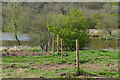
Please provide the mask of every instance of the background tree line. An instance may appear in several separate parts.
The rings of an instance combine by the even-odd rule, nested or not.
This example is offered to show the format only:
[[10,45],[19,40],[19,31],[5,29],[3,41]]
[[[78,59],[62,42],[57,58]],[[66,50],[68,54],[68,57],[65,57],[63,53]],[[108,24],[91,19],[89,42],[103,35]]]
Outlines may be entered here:
[[[95,2],[55,2],[41,2],[37,3],[29,2],[24,2],[14,3],[13,2],[5,3],[7,2],[3,3],[2,12],[3,18],[2,16],[3,21],[2,25],[3,24],[2,32],[10,32],[14,33],[15,37],[18,42],[19,46],[20,44],[20,42],[17,36],[19,32],[20,33],[24,33],[28,34],[31,38],[31,40],[34,44],[35,45],[41,45],[43,41],[46,44],[51,37],[55,37],[55,35],[59,34],[60,36],[66,38],[64,37],[68,35],[60,35],[61,33],[65,33],[64,31],[59,33],[56,33],[57,28],[59,28],[60,27],[61,32],[63,28],[61,28],[61,26],[63,26],[68,30],[64,30],[69,32],[66,33],[71,33],[67,28],[69,27],[64,25],[71,25],[72,27],[71,29],[77,29],[79,30],[79,25],[81,25],[82,24],[77,24],[74,20],[74,18],[72,18],[73,14],[75,14],[74,10],[73,9],[73,13],[70,15],[71,10],[72,8],[75,9],[77,13],[77,9],[78,10],[78,14],[82,14],[78,16],[75,17],[79,17],[78,19],[78,23],[80,21],[79,18],[82,20],[83,18],[81,17],[85,16],[84,20],[87,21],[82,25],[84,25],[83,28],[88,29],[104,29],[111,35],[112,28],[113,29],[117,29],[118,27],[118,22],[117,24],[118,16],[118,3],[113,3]],[[69,44],[70,46],[72,42],[68,41],[65,42],[69,42],[65,45]],[[53,24],[52,26],[53,28],[51,29],[49,28],[51,23]],[[67,19],[71,17],[74,22],[74,23],[69,19]],[[70,39],[68,40],[73,39],[72,36],[68,38]],[[83,42],[84,40],[86,38],[83,38]],[[49,25],[48,23],[49,20]],[[75,27],[76,25],[76,28],[73,27]],[[74,32],[76,31],[71,31]],[[85,44],[81,45],[82,46]],[[79,11],[80,9],[80,13]],[[79,35],[79,31],[78,32]],[[77,37],[79,37],[78,35]],[[83,15],[84,14],[86,15]],[[70,17],[67,17],[68,16]]]

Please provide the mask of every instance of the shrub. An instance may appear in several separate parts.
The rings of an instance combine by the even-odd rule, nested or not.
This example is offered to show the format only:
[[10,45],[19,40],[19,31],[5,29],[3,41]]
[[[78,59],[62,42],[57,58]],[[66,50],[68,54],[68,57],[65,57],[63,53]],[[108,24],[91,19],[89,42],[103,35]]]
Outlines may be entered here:
[[63,39],[64,46],[68,46],[71,50],[75,50],[76,40],[77,39],[79,39],[79,44],[80,48],[79,46],[80,49],[86,46],[86,42],[87,43],[89,39],[88,32],[88,28],[89,26],[87,24],[86,16],[83,12],[83,11],[79,9],[80,10],[71,9],[70,14],[69,12],[66,16],[61,14],[60,15],[56,14],[52,15],[54,16],[50,16],[48,17],[47,26],[48,30],[50,31],[55,35],[59,35],[60,38],[64,38]]

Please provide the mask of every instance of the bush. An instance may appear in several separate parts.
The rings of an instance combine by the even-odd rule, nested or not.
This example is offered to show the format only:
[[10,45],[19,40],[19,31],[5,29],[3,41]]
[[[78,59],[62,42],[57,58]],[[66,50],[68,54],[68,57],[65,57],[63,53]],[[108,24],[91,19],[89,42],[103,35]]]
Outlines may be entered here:
[[63,39],[64,46],[68,46],[71,50],[75,50],[76,40],[77,39],[79,39],[79,48],[81,49],[86,46],[86,42],[87,43],[89,39],[88,32],[88,28],[89,26],[87,24],[86,16],[83,12],[83,11],[79,9],[80,10],[71,9],[70,13],[66,15],[67,16],[60,14],[61,15],[54,14],[52,17],[51,14],[48,18],[47,25],[48,30],[50,31],[55,35],[59,35],[60,38],[64,38]]

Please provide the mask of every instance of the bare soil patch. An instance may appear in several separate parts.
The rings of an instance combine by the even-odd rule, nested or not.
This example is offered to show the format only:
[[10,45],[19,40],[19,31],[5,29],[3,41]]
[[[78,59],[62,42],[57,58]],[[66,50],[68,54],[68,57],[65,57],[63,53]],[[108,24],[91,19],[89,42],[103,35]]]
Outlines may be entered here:
[[[9,56],[16,56],[14,57],[21,56],[26,56],[31,55],[35,56],[40,55],[38,56],[42,55],[41,52],[33,52],[21,51],[8,51],[4,52],[6,51],[1,51],[0,54],[2,54],[2,57]],[[43,55],[49,55],[47,54],[52,55],[52,52],[48,53],[49,52],[44,52]],[[1,56],[0,55],[0,57],[1,57]]]
[[4,67],[3,68],[3,69],[10,68],[16,68],[14,66],[17,64],[11,64],[9,65],[8,65]]
[[32,67],[42,69],[40,70],[47,71],[60,70],[65,70],[63,68],[71,66],[72,66],[74,65],[66,64],[55,64],[43,63],[44,64],[36,65],[32,65]]
[[[73,66],[75,65],[67,64],[56,64],[48,63],[44,63],[39,65],[34,65],[34,64],[31,66],[30,65],[26,66],[24,65],[21,67],[22,69],[32,67],[30,68],[36,68],[40,69],[44,71],[50,71],[57,70],[55,71],[60,70],[64,70],[64,68],[72,66]],[[14,66],[18,64],[13,63],[15,64],[11,64],[3,67],[3,69],[12,68],[12,69],[16,67]]]

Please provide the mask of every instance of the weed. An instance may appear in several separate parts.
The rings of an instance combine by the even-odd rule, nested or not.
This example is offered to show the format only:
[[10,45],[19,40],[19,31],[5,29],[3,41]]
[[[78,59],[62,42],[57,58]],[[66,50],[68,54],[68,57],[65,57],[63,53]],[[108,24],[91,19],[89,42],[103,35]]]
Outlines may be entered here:
[[95,51],[91,51],[91,53],[95,53]]
[[5,52],[9,50],[7,49],[2,49],[2,51],[6,51]]
[[104,52],[104,53],[109,51],[104,50],[100,50],[100,52]]

